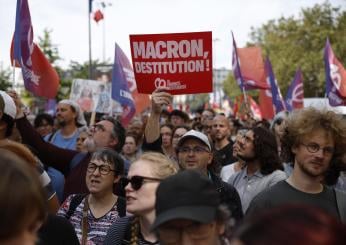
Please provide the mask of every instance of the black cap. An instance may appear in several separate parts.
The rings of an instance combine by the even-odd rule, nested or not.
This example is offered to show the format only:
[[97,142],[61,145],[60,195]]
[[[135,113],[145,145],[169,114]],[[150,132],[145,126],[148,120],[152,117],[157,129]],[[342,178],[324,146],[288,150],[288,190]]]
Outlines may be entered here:
[[204,223],[208,223],[214,220],[217,208],[219,206],[220,202],[219,194],[211,181],[205,176],[194,170],[185,170],[177,174],[164,179],[159,186],[156,193],[156,202],[155,206],[156,212],[156,219],[151,229],[155,229],[162,224],[171,220],[178,219],[186,219]]

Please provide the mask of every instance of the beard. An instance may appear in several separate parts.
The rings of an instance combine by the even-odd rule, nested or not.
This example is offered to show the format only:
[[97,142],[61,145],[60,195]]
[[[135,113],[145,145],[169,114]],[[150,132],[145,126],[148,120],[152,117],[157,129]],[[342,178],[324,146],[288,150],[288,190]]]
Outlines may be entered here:
[[254,155],[255,156],[243,156],[238,153],[237,156],[238,158],[246,162],[251,162],[257,159],[258,158]]
[[60,128],[61,127],[65,127],[67,124],[65,120],[63,119],[59,120],[58,118],[57,122]]
[[310,169],[306,164],[296,163],[300,167],[301,171],[305,173],[306,175],[314,178],[324,176],[326,173],[328,169],[328,167],[320,167],[322,168],[318,171],[313,171],[313,169]]
[[96,149],[96,145],[94,139],[90,136],[88,137],[84,140],[83,144],[85,148],[88,152],[94,152]]

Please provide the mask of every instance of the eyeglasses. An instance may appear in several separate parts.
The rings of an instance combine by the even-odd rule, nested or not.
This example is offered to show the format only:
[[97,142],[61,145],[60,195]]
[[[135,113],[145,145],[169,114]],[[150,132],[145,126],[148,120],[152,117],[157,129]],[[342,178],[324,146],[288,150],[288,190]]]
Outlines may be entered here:
[[195,148],[185,147],[180,147],[178,150],[179,154],[180,153],[186,154],[191,152],[191,151],[195,154],[200,154],[206,152],[210,152],[209,150],[203,147],[197,146],[193,147]]
[[130,182],[132,187],[136,191],[140,189],[145,182],[157,182],[161,181],[161,179],[149,177],[139,176],[135,175],[137,176],[133,176],[129,179],[130,178],[123,178],[121,179],[121,183],[123,187],[127,186]]
[[316,143],[312,143],[306,144],[301,143],[302,146],[303,144],[310,153],[315,153],[319,151],[321,149],[322,149],[324,154],[331,155],[334,153],[334,148],[332,147],[325,147],[321,148],[321,146]]
[[192,240],[202,240],[207,238],[210,236],[212,229],[215,224],[215,222],[205,224],[197,222],[193,222],[192,224],[186,226],[180,227],[171,227],[167,226],[167,227],[163,226],[158,228],[158,232],[160,240],[165,244],[180,244],[183,232],[187,234]]
[[109,167],[111,166],[105,165],[97,165],[94,163],[90,162],[87,168],[87,172],[90,173],[94,173],[97,168],[98,170],[99,171],[101,175],[108,175],[111,171],[113,172],[117,172]]

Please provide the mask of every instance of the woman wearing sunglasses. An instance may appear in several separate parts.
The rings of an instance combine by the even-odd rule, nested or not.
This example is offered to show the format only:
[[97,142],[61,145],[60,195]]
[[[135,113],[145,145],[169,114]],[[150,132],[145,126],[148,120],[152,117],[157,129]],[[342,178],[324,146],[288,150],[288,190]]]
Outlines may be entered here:
[[87,168],[86,179],[86,184],[89,191],[88,195],[81,194],[71,195],[67,198],[58,211],[58,215],[67,218],[71,222],[74,227],[79,240],[82,245],[87,244],[102,244],[105,238],[107,231],[113,222],[125,213],[125,200],[113,194],[113,185],[118,182],[124,170],[124,163],[121,157],[114,151],[110,149],[102,148],[93,153]]
[[151,232],[151,227],[155,219],[155,196],[157,188],[161,180],[178,172],[177,169],[174,164],[174,163],[162,154],[150,152],[144,154],[130,166],[128,177],[121,182],[125,186],[127,210],[128,212],[134,215],[131,217],[126,217],[118,219],[110,228],[107,234],[104,244],[120,245],[123,244],[158,244],[158,239],[155,233]]

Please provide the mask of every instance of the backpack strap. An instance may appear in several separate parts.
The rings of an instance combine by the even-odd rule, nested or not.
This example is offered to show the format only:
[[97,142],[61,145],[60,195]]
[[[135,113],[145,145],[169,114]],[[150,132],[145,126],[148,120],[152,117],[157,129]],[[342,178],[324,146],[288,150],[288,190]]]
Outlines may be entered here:
[[70,203],[69,208],[65,216],[65,218],[69,220],[71,216],[72,216],[76,209],[85,197],[88,194],[76,194],[72,199]]
[[126,199],[122,197],[118,197],[117,204],[117,210],[119,214],[120,217],[122,217],[126,216]]

